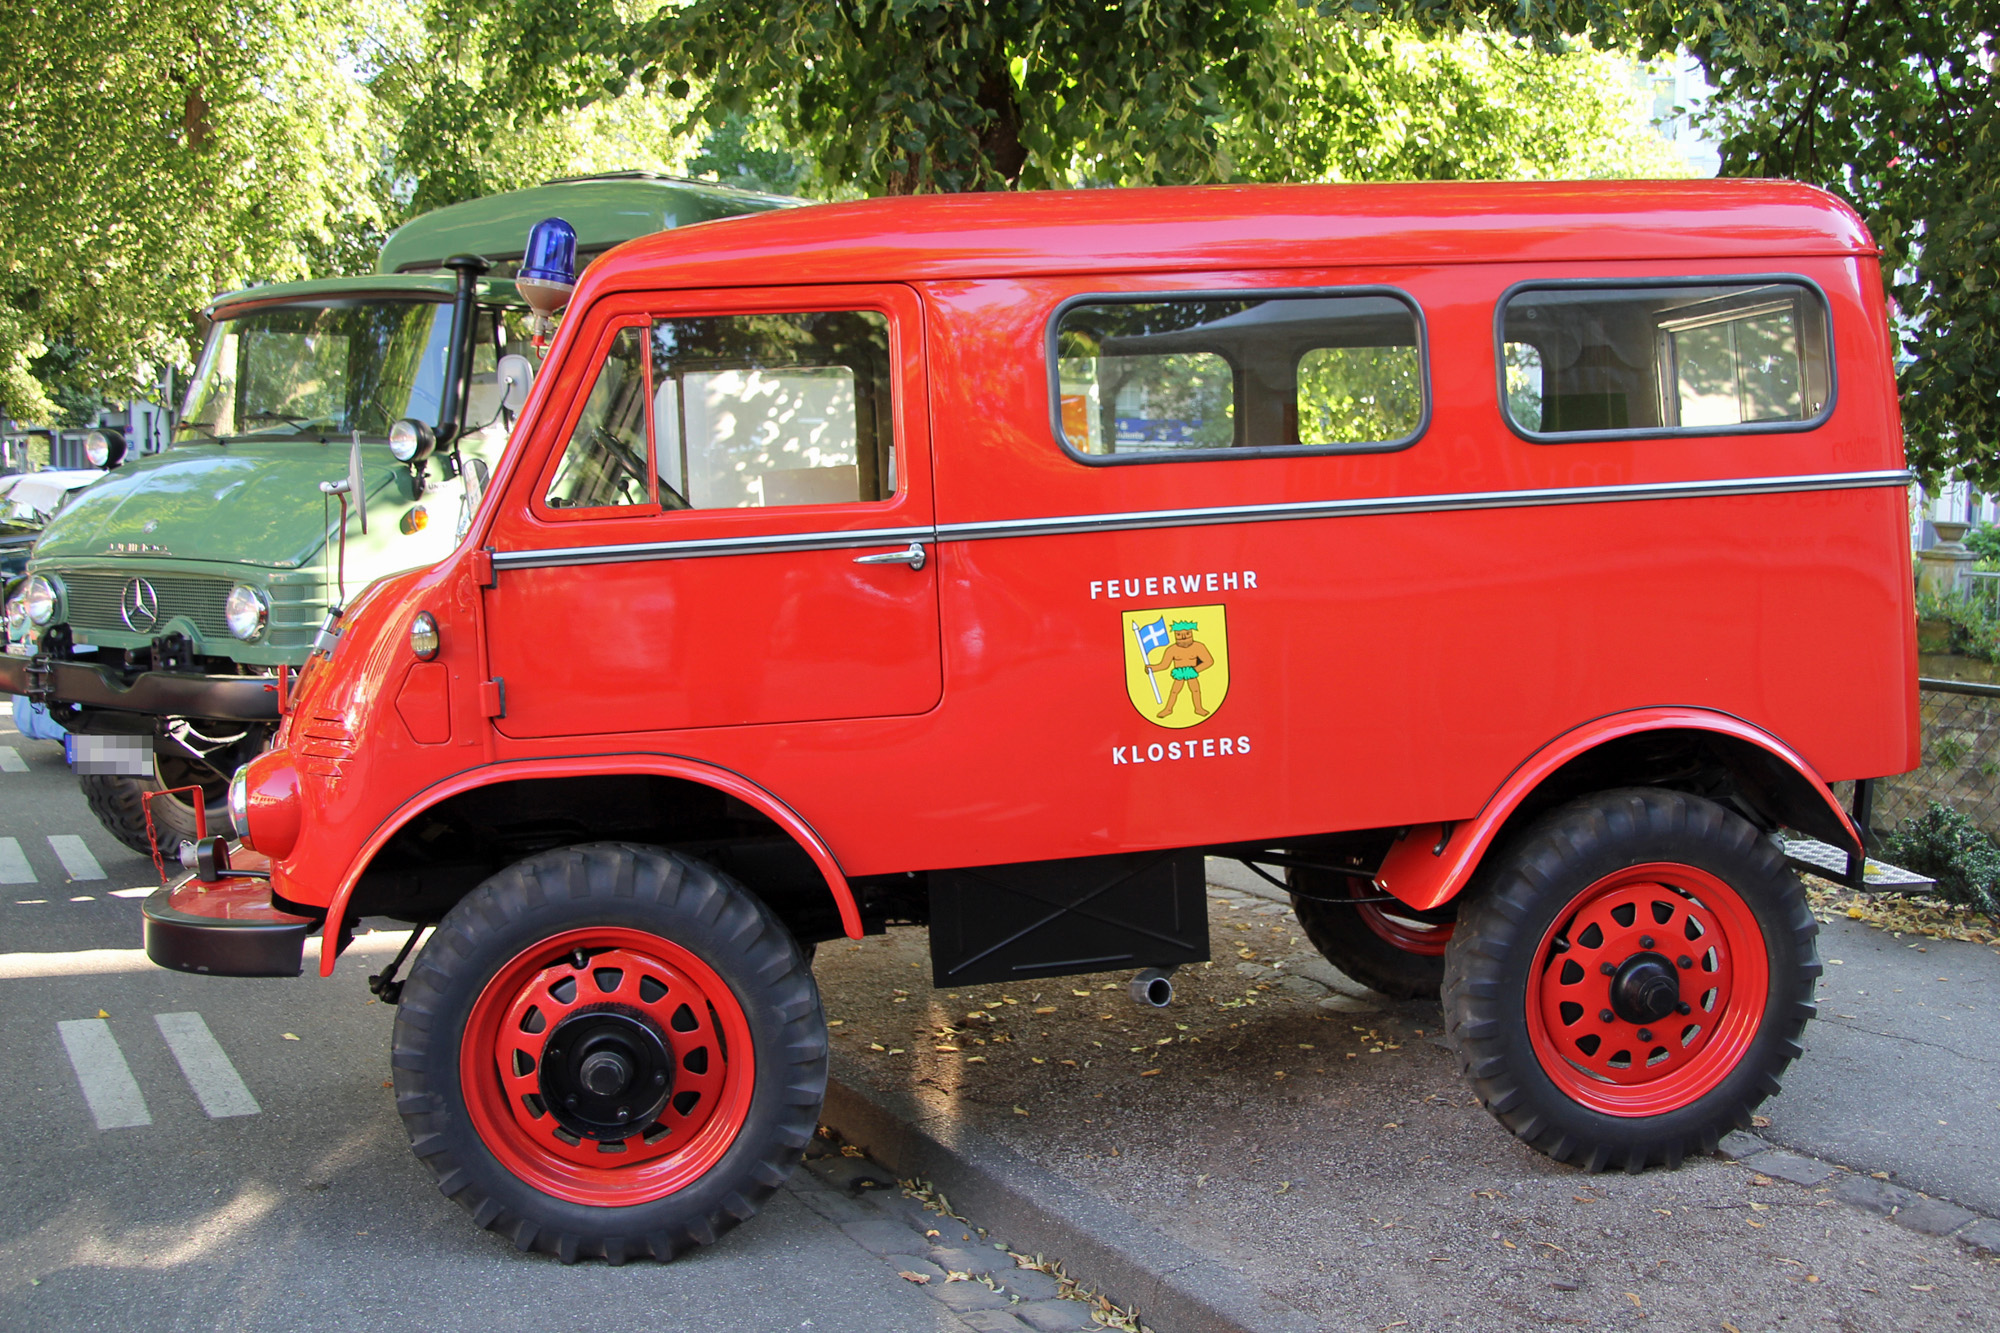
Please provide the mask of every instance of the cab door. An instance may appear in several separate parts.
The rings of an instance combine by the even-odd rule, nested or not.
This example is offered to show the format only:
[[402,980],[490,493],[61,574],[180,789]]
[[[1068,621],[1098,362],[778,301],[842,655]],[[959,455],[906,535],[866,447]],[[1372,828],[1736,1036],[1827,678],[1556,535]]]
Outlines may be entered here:
[[487,594],[490,673],[501,682],[501,734],[527,738],[906,715],[930,710],[941,697],[941,659],[920,299],[906,286],[861,286],[615,297],[593,304],[557,371],[492,534],[496,585]]

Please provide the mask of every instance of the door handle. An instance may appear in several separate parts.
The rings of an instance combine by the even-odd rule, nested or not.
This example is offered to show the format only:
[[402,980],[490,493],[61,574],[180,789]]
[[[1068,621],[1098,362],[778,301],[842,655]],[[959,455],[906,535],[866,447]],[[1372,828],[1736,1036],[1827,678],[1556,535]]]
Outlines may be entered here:
[[863,556],[854,558],[854,563],[869,565],[879,565],[893,563],[906,563],[913,571],[923,569],[927,559],[925,549],[921,543],[912,542],[906,549]]

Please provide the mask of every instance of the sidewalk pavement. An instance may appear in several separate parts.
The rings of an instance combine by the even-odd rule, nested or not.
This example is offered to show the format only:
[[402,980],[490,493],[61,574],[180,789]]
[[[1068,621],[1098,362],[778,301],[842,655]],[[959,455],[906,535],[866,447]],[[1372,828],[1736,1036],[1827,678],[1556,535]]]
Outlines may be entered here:
[[[1843,920],[1827,932],[1832,1009],[1866,1032],[1809,1030],[1809,1052],[1770,1109],[1774,1142],[1826,1153],[1824,1162],[1738,1135],[1725,1156],[1635,1176],[1588,1176],[1525,1149],[1475,1104],[1443,1042],[1436,1003],[1394,1004],[1348,980],[1318,958],[1273,890],[1211,862],[1214,962],[1176,975],[1179,998],[1163,1012],[1133,1006],[1120,979],[1065,978],[1025,985],[932,990],[921,930],[822,947],[818,967],[837,1049],[827,1123],[900,1173],[924,1174],[1021,1248],[1056,1251],[1114,1300],[1133,1302],[1156,1331],[1594,1327],[1934,1329],[1961,1321],[2000,1324],[2000,1259],[2000,1226],[1952,1202],[1975,1193],[1996,1134],[1993,1119],[1961,1121],[1952,1153],[1932,1152],[1910,1128],[1918,1116],[1950,1120],[1993,1071],[1957,1065],[1923,1023],[1942,1028],[1944,992],[1911,987],[1912,965],[1990,988],[1994,956],[1872,945]],[[1907,1168],[1934,1200],[1871,1174]],[[1892,1063],[1872,1059],[1862,1039],[1910,1046]],[[1845,986],[1898,997],[1865,1010]],[[1897,1141],[1907,1160],[1875,1155],[1882,1138]],[[1853,1122],[1869,1132],[1841,1139],[1836,1127]]]

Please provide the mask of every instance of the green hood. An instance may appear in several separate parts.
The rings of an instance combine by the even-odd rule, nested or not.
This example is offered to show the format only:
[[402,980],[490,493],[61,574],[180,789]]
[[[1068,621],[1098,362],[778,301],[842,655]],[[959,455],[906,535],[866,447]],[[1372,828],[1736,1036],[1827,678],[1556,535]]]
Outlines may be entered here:
[[[165,557],[226,562],[276,569],[296,568],[312,560],[325,544],[327,532],[319,483],[345,478],[350,453],[347,442],[280,441],[177,445],[156,456],[137,457],[75,497],[44,530],[36,549],[36,560],[72,557]],[[408,468],[394,460],[385,443],[362,445],[367,494],[379,502],[392,488],[408,492]]]

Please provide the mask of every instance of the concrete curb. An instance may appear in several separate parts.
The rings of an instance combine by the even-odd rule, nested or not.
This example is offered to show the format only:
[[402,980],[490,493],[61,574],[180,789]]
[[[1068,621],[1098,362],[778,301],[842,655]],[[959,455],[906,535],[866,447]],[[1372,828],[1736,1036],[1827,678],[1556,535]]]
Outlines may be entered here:
[[1733,1131],[1718,1144],[1718,1153],[1742,1166],[1808,1188],[1827,1186],[1842,1203],[1882,1216],[1921,1234],[1952,1238],[1981,1257],[2000,1257],[2000,1221],[1945,1200],[1892,1184],[1856,1169],[1784,1148],[1747,1131]]
[[899,1176],[928,1178],[959,1209],[1008,1238],[1018,1252],[1040,1252],[1062,1260],[1071,1273],[1120,1305],[1136,1307],[1147,1324],[1164,1333],[1320,1333],[1321,1324],[1259,1289],[1236,1272],[1045,1169],[958,1119],[947,1107],[910,1090],[876,1087],[855,1063],[836,1052],[831,1057],[822,1122]]

